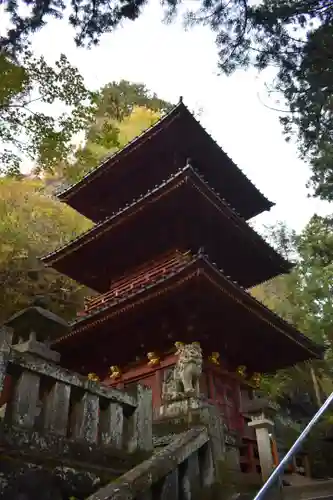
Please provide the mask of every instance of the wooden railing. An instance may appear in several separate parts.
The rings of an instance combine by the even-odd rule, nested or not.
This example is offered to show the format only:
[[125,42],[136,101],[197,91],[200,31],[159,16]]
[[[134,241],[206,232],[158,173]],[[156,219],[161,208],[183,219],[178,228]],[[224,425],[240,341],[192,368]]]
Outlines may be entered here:
[[169,273],[182,267],[190,260],[190,252],[182,253],[178,251],[174,251],[165,255],[158,261],[142,266],[130,275],[116,281],[112,284],[110,290],[104,294],[86,300],[85,313],[90,313],[93,309],[101,307],[107,303],[130,292],[138,289],[161,278]]
[[207,430],[203,428],[193,428],[174,438],[172,442],[153,455],[150,459],[146,460],[115,481],[100,489],[86,500],[119,500],[123,499],[130,500],[143,498],[161,500],[198,499],[203,498],[202,492],[214,484],[214,468],[213,457]]
[[3,327],[0,331],[0,391],[2,407],[2,424],[8,429],[13,428],[40,433],[46,436],[55,436],[73,442],[79,442],[134,452],[138,450],[147,451],[152,450],[152,396],[150,390],[139,385],[134,388],[132,394],[108,387],[62,368],[56,364],[34,355],[18,352],[11,344],[11,330]]

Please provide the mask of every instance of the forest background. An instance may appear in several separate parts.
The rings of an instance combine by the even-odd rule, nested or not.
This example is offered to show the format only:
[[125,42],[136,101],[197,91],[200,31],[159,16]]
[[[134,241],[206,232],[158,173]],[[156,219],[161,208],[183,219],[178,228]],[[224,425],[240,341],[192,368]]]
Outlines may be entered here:
[[[64,55],[51,68],[43,58],[34,57],[29,48],[29,34],[44,25],[46,15],[65,15],[60,3],[38,1],[24,18],[17,9],[21,2],[8,2],[7,9],[12,21],[12,27],[0,40],[0,231],[1,321],[31,302],[36,296],[43,295],[49,308],[70,321],[83,306],[84,299],[91,291],[41,265],[38,257],[51,251],[90,227],[90,222],[69,208],[59,203],[55,196],[56,190],[80,179],[106,155],[116,151],[162,116],[172,106],[150,92],[144,85],[125,81],[113,82],[94,92],[87,89],[81,76]],[[277,76],[271,89],[283,96],[288,113],[281,113],[281,124],[289,141],[292,135],[297,139],[300,154],[311,166],[311,184],[315,196],[331,201],[333,197],[332,121],[333,60],[332,3],[319,0],[309,2],[270,0],[251,7],[247,2],[202,2],[197,13],[187,12],[186,24],[207,23],[216,34],[220,69],[228,74],[240,67],[254,66],[262,70],[273,62],[278,68]],[[296,264],[290,275],[277,278],[250,291],[253,295],[313,339],[327,347],[325,359],[286,370],[272,378],[264,377],[261,389],[278,403],[287,412],[296,407],[302,408],[297,422],[302,426],[307,415],[311,416],[332,388],[333,366],[332,346],[333,336],[333,218],[314,215],[299,235],[283,224],[266,228],[266,239]],[[115,9],[105,15],[105,2],[99,1],[97,9],[89,14],[90,1],[77,4],[76,16],[68,18],[77,31],[77,43],[97,42],[102,33],[115,28],[122,18],[135,19],[140,15],[142,3],[128,0],[120,11]],[[172,18],[180,3],[166,2],[168,18]],[[330,421],[329,417],[318,432],[326,434]],[[23,174],[26,162],[33,167],[29,174]],[[88,21],[79,16],[85,4]],[[53,113],[56,104],[60,114]]]

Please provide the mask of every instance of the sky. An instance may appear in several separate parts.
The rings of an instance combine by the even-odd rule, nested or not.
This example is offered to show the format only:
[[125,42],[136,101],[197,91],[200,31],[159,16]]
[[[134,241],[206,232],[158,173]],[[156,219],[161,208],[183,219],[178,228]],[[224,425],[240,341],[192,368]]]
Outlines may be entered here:
[[271,80],[272,72],[259,75],[253,70],[239,71],[229,77],[218,75],[217,52],[213,35],[208,27],[198,27],[185,31],[180,19],[171,25],[162,24],[163,14],[158,2],[150,2],[139,19],[133,22],[126,22],[112,34],[104,35],[99,46],[89,50],[75,47],[72,30],[65,21],[51,20],[33,39],[33,49],[38,54],[43,54],[50,63],[62,53],[78,68],[90,89],[96,89],[111,81],[127,80],[132,82],[143,83],[160,97],[176,104],[182,95],[185,104],[192,110],[200,113],[200,122],[217,142],[250,179],[276,206],[256,219],[256,227],[274,224],[278,221],[284,221],[292,228],[298,231],[302,229],[313,213],[324,214],[330,211],[328,204],[308,197],[306,183],[310,175],[309,167],[298,158],[296,146],[285,142],[278,118],[278,113],[267,108],[265,104],[272,105],[265,92],[265,81]]

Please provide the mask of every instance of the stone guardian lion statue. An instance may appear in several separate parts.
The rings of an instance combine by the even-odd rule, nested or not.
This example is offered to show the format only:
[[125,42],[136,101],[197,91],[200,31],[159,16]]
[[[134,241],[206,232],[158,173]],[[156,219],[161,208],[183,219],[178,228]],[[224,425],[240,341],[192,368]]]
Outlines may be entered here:
[[202,371],[202,351],[199,342],[194,342],[190,344],[184,344],[180,342],[176,342],[175,345],[177,349],[178,360],[173,370],[163,385],[162,394],[162,399],[167,400],[172,400],[180,398],[185,395],[188,396],[199,396],[200,394],[199,382]]

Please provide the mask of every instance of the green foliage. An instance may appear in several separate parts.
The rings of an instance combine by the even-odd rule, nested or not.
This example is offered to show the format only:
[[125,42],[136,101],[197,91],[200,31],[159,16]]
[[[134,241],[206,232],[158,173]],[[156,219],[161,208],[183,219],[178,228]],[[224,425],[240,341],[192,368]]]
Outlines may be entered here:
[[281,112],[281,122],[288,141],[293,135],[297,140],[301,157],[309,160],[312,168],[312,176],[310,182],[316,195],[333,200],[333,151],[332,147],[333,129],[332,97],[333,83],[333,6],[331,0],[314,0],[307,2],[296,0],[263,0],[253,3],[247,0],[228,2],[211,0],[202,3],[200,14],[191,12],[189,16],[189,22],[208,24],[217,34],[216,41],[219,52],[219,66],[222,72],[229,74],[238,68],[253,66],[261,70],[273,65],[278,72],[268,88],[271,96],[278,96],[275,100],[279,108],[286,106]]
[[90,129],[88,141],[75,152],[75,162],[64,164],[63,175],[68,181],[73,183],[78,181],[91,170],[99,165],[103,159],[119,150],[129,142],[155,123],[160,118],[160,114],[144,107],[135,107],[130,115],[125,118],[120,122],[112,119],[105,119],[99,127],[95,125]]
[[[261,70],[273,65],[277,68],[277,74],[271,86],[271,93],[277,92],[286,105],[286,112],[281,112],[281,121],[288,141],[293,134],[297,138],[301,156],[308,159],[312,167],[312,176],[310,182],[316,195],[333,200],[333,148],[332,144],[333,132],[332,106],[333,84],[333,8],[331,0],[312,0],[308,2],[297,0],[263,0],[254,3],[247,0],[202,0],[196,3],[190,3],[185,18],[187,25],[206,24],[215,32],[221,72],[228,74],[241,67],[253,66]],[[56,0],[23,0],[16,2],[7,0],[4,5],[14,27],[0,41],[0,46],[13,54],[25,47],[28,35],[41,28],[49,16],[60,18],[68,15],[68,21],[76,32],[76,44],[81,45],[97,44],[102,34],[114,30],[124,19],[135,20],[140,15],[147,0],[125,0],[121,2],[101,0],[70,0],[60,2]],[[171,20],[179,10],[179,6],[187,3],[182,0],[166,0],[163,4],[166,11],[166,19]],[[25,16],[21,15],[22,10],[29,13]]]
[[[0,154],[1,173],[19,175],[21,164],[29,160],[38,166],[39,170],[50,171],[57,164],[66,158],[71,151],[71,140],[73,135],[86,128],[91,119],[94,109],[92,105],[94,95],[86,90],[83,80],[75,68],[71,66],[63,54],[56,63],[54,68],[49,66],[43,58],[34,58],[30,53],[26,53],[20,58],[20,62],[15,62],[4,54],[0,54],[0,140],[2,144]],[[56,114],[57,106],[61,111]]]
[[[87,130],[88,139],[84,147],[79,151],[75,164],[71,165],[63,161],[50,171],[44,171],[43,180],[21,176],[14,178],[9,176],[0,178],[0,278],[2,285],[0,292],[0,322],[6,319],[15,312],[31,304],[36,295],[41,295],[48,299],[50,309],[69,319],[73,317],[77,311],[82,309],[84,297],[92,292],[56,272],[42,266],[38,258],[56,249],[91,227],[92,223],[66,205],[58,202],[52,195],[54,184],[59,181],[59,177],[80,178],[98,162],[110,149],[109,128],[116,131],[116,139],[113,145],[113,150],[124,145],[130,140],[152,124],[160,117],[159,106],[164,110],[168,105],[155,96],[151,96],[144,86],[125,82],[108,86],[108,93],[104,88],[99,96],[98,105],[95,109],[96,115],[89,123]],[[53,100],[52,87],[45,89],[44,97]],[[71,99],[71,89],[68,96],[64,95],[64,99]],[[85,157],[86,163],[80,161]],[[89,161],[89,155],[94,160]]]
[[[331,299],[333,291],[333,248],[332,217],[321,217],[314,215],[300,235],[289,234],[289,255],[297,256],[297,262],[293,271],[288,275],[279,277],[252,290],[253,295],[294,325],[313,340],[327,347],[325,360],[306,364],[282,371],[274,377],[264,380],[264,390],[276,398],[282,395],[296,392],[310,395],[311,400],[317,405],[318,401],[318,393],[312,376],[315,375],[321,393],[330,393],[332,385],[331,380],[333,372],[332,345],[333,340],[331,327],[333,319],[333,304]],[[276,247],[281,250],[281,244],[285,245],[287,230],[282,226],[280,244]],[[278,241],[278,235],[275,231],[273,235],[273,240]]]
[[98,108],[96,112],[96,117],[101,118],[105,116],[114,118],[115,120],[120,121],[131,114],[134,107],[145,107],[155,112],[159,112],[163,113],[171,110],[172,106],[171,104],[159,98],[156,94],[149,91],[144,84],[132,83],[122,79],[119,83],[115,82],[110,83],[101,89],[98,100]]
[[2,285],[0,291],[0,322],[6,319],[15,312],[31,304],[36,295],[42,295],[48,298],[50,309],[68,319],[72,317],[78,309],[83,309],[83,297],[88,293],[85,289],[69,279],[43,267],[38,258],[91,227],[91,223],[68,207],[61,204],[45,193],[43,185],[40,181],[26,178],[20,180],[9,178],[1,178],[0,183],[0,278]]
[[[264,377],[261,390],[275,400],[280,407],[276,422],[276,432],[287,448],[291,446],[302,430],[333,389],[332,329],[333,311],[332,297],[333,287],[333,234],[332,229],[333,217],[321,217],[314,215],[300,235],[288,232],[284,225],[270,232],[272,241],[279,250],[287,249],[286,256],[297,256],[295,269],[288,275],[277,278],[254,289],[252,293],[269,307],[292,323],[301,331],[327,348],[324,360],[305,363],[279,372],[272,377]],[[332,416],[328,416],[313,430],[302,449],[309,454],[311,462],[311,470],[315,477],[332,476],[333,470],[331,465],[332,443],[326,440],[332,425]]]

